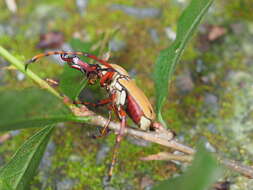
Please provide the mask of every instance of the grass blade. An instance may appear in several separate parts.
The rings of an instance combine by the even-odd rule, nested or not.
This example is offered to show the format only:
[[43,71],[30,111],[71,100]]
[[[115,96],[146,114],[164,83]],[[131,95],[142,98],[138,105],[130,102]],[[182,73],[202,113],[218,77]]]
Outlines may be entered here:
[[67,121],[83,121],[88,120],[88,118],[78,118],[72,114],[71,110],[58,98],[44,90],[33,88],[28,88],[30,89],[20,90],[0,91],[0,131],[3,131],[19,129],[33,127],[43,127],[50,124]]
[[155,75],[156,97],[156,101],[157,99],[156,106],[158,115],[161,115],[161,109],[165,101],[168,94],[168,84],[174,72],[176,66],[180,58],[187,43],[192,36],[198,25],[210,6],[214,0],[192,0],[188,6],[183,12],[179,19],[177,27],[177,35],[176,39],[169,48],[167,48],[161,51],[155,65]]
[[34,135],[25,142],[19,149],[8,163],[0,169],[0,178],[2,181],[4,185],[4,187],[9,187],[6,189],[16,189],[20,190],[27,189],[29,182],[34,176],[41,160],[49,140],[54,128],[53,126],[49,126],[51,127],[46,127],[41,130]]

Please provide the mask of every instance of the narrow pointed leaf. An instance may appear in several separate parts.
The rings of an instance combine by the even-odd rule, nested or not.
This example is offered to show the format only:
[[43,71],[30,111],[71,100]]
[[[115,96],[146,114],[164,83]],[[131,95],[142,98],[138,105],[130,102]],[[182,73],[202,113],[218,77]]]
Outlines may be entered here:
[[60,88],[64,95],[68,96],[71,100],[76,100],[78,96],[87,83],[86,76],[82,73],[81,72],[71,68],[67,65],[65,65],[64,70],[60,77]]
[[18,150],[8,163],[0,169],[0,178],[2,181],[2,185],[6,190],[10,189],[14,189],[23,190],[28,189],[29,182],[34,176],[41,160],[49,140],[51,135],[54,128],[53,126],[49,126],[51,127],[46,127],[41,130],[34,135],[25,142]]
[[[33,127],[43,127],[46,125],[55,123],[59,122],[70,121],[77,121],[81,119],[81,118],[76,118],[65,104],[62,103],[60,99],[56,97],[47,91],[34,88],[28,88],[30,89],[20,90],[0,91],[0,131],[12,130]],[[84,120],[86,118],[82,118]]]
[[192,36],[200,22],[203,17],[214,0],[192,0],[188,7],[184,10],[179,19],[177,27],[177,35],[176,39],[169,48],[162,50],[156,61],[155,68],[155,78],[156,94],[157,100],[156,105],[157,111],[159,114],[168,94],[168,84],[174,72],[175,68],[184,49],[187,43]]

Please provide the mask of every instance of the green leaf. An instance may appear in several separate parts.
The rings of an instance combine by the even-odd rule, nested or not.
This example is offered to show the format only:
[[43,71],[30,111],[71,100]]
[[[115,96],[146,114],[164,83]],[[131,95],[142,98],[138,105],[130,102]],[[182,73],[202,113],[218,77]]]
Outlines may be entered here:
[[51,135],[54,128],[53,126],[49,126],[51,127],[46,127],[41,130],[34,135],[25,142],[19,149],[7,164],[0,169],[0,179],[4,182],[6,187],[12,187],[9,189],[15,189],[20,190],[27,189],[29,182],[34,176],[41,160],[49,140]]
[[86,76],[82,73],[81,72],[71,68],[67,65],[65,65],[64,70],[60,77],[60,88],[64,95],[68,96],[71,100],[76,100],[78,96],[87,83]]
[[199,149],[192,164],[184,174],[178,177],[171,179],[166,180],[162,182],[158,185],[153,188],[152,190],[166,190],[170,189],[183,190],[207,190],[219,177],[221,173],[221,168],[219,168],[219,164],[218,163],[209,152],[206,151],[203,146],[199,148]]
[[7,182],[2,179],[0,179],[0,189],[3,190],[14,190]]
[[210,6],[214,0],[192,0],[188,6],[183,12],[179,19],[177,27],[177,35],[176,39],[169,48],[162,50],[156,61],[155,68],[155,74],[156,100],[157,100],[156,105],[157,110],[158,114],[159,114],[168,94],[168,84],[174,72],[175,68],[184,49],[187,43],[192,36],[198,25]]
[[30,89],[20,90],[0,91],[0,131],[12,130],[33,127],[43,127],[46,125],[55,123],[59,122],[70,121],[75,121],[80,122],[89,120],[83,117],[81,118],[75,117],[66,105],[61,102],[61,100],[50,93],[44,90],[33,88],[28,88]]

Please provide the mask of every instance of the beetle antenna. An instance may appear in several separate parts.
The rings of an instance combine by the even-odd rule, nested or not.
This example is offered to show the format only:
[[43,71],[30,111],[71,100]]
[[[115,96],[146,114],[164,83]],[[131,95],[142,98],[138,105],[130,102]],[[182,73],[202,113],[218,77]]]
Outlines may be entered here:
[[43,57],[53,55],[79,55],[87,57],[97,61],[101,64],[107,66],[108,68],[112,68],[112,66],[107,62],[101,59],[100,59],[96,56],[85,52],[77,51],[70,52],[64,51],[49,51],[51,52],[42,53],[35,56],[31,59],[26,62],[25,65],[25,70],[27,70],[29,64],[30,64],[37,61],[37,60],[42,58]]

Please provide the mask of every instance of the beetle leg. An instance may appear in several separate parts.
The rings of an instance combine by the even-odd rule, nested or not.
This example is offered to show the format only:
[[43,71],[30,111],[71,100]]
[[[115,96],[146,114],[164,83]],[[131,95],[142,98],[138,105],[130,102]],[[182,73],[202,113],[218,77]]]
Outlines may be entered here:
[[106,124],[102,129],[103,130],[101,130],[99,135],[93,135],[93,138],[98,139],[96,138],[100,138],[105,136],[109,133],[110,129],[109,131],[108,127],[111,120],[111,111],[109,111],[109,118]]
[[109,169],[108,177],[108,181],[110,181],[112,176],[114,167],[116,163],[116,159],[118,154],[119,149],[121,140],[122,140],[124,134],[124,130],[126,126],[126,113],[123,109],[121,106],[117,112],[118,115],[121,121],[121,124],[120,129],[116,137],[116,140],[115,145],[113,151],[112,161],[110,166]]
[[100,82],[100,84],[103,88],[105,86],[107,81],[111,79],[112,79],[114,72],[110,72],[108,71],[105,75],[101,77]]

